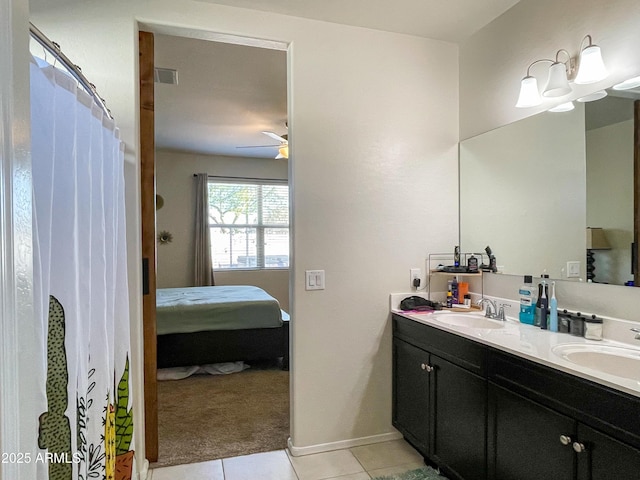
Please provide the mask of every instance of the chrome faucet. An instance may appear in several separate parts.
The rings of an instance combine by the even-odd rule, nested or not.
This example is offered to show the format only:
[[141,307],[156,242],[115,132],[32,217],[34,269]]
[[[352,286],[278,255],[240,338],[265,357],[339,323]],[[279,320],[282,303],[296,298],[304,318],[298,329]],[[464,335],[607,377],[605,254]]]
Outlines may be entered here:
[[495,301],[482,297],[476,304],[481,306],[486,303],[485,317],[494,319],[497,318],[498,310]]
[[636,334],[634,338],[636,340],[640,340],[640,328],[631,328],[630,330]]

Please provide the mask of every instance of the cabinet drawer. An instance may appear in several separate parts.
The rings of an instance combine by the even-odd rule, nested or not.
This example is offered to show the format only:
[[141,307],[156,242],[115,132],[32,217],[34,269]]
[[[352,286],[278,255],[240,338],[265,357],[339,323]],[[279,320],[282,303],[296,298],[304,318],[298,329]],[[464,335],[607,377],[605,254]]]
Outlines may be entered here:
[[588,425],[601,430],[640,449],[640,399],[587,380],[511,355],[489,348],[488,359],[488,375],[490,381],[572,417]]
[[415,321],[393,314],[393,335],[420,348],[427,350],[454,364],[486,378],[487,364],[487,347],[467,339]]

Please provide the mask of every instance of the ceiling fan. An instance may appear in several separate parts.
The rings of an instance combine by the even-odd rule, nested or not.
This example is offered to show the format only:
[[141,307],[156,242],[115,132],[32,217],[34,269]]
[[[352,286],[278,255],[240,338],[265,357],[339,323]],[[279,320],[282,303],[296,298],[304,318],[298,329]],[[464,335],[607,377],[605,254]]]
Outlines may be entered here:
[[278,147],[278,153],[275,159],[288,158],[288,134],[279,135],[273,132],[269,131],[263,131],[262,133],[280,142],[279,144],[271,145],[240,146],[235,148],[271,148]]

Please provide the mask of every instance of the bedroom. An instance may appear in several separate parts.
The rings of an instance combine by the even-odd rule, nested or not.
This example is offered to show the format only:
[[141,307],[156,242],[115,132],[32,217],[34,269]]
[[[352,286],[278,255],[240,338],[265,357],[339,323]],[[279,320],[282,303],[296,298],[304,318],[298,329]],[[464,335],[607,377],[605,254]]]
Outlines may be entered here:
[[[269,318],[288,319],[289,308],[288,161],[277,153],[281,143],[261,133],[265,131],[286,135],[287,91],[286,51],[158,34],[154,34],[155,68],[176,70],[177,85],[155,81],[156,204],[157,259],[158,379],[181,378],[195,369],[196,355],[209,363],[211,343],[205,336],[225,336],[218,347],[224,363],[214,370],[235,372],[248,367],[239,376],[246,379],[246,394],[242,393],[242,381],[216,377],[157,382],[159,418],[172,418],[163,414],[179,401],[189,402],[192,411],[202,411],[213,392],[224,392],[218,398],[228,398],[228,409],[249,397],[253,399],[246,412],[227,412],[221,407],[205,416],[189,418],[186,410],[179,422],[193,424],[192,429],[159,421],[159,465],[167,465],[284,448],[288,437],[288,373],[279,370],[285,358],[260,358],[273,355],[268,349],[280,352],[288,347],[276,335],[280,328],[256,329],[255,340],[239,336],[241,331],[207,331],[195,322],[189,331],[198,332],[195,339],[187,334],[180,339],[173,314],[165,305],[168,297],[181,300],[194,293],[189,287],[208,283],[194,283],[196,212],[196,173],[207,173],[211,200],[217,211],[226,210],[226,215],[212,211],[207,223],[252,223],[252,228],[211,228],[209,238],[213,248],[213,286],[197,290],[197,298],[214,293],[219,301],[245,297],[248,288],[251,302],[237,319],[227,310],[217,315],[217,328],[236,329],[235,323],[252,319],[253,326],[271,325]],[[275,218],[286,228],[255,229],[253,223],[264,218],[264,224]],[[268,295],[276,299],[279,305],[266,305],[270,310],[256,310],[255,302],[264,300]],[[183,439],[183,430],[200,431],[201,438]],[[264,241],[265,247],[256,250],[256,231]],[[276,398],[281,408],[267,407],[270,398]],[[184,352],[176,352],[175,341],[182,341]],[[223,382],[234,382],[225,396]],[[182,392],[192,392],[193,398],[181,399]],[[245,207],[246,197],[255,202]],[[278,426],[268,431],[262,425]],[[270,382],[269,393],[261,393]],[[193,353],[201,343],[202,352]],[[250,436],[241,430],[254,430]]]

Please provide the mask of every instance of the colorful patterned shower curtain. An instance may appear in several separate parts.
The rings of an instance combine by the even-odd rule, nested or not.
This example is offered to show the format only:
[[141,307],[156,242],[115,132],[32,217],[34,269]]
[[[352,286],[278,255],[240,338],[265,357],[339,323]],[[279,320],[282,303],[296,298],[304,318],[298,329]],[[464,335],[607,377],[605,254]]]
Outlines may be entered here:
[[34,275],[36,320],[41,323],[45,364],[38,366],[44,370],[46,398],[36,402],[38,457],[31,460],[38,465],[38,479],[65,480],[113,479],[120,480],[131,478],[133,463],[133,414],[129,371],[130,356],[128,289],[126,267],[124,200],[124,151],[114,124],[68,74],[38,59],[31,63],[31,105],[34,202]]

